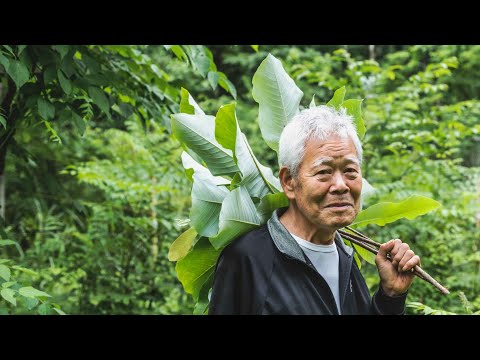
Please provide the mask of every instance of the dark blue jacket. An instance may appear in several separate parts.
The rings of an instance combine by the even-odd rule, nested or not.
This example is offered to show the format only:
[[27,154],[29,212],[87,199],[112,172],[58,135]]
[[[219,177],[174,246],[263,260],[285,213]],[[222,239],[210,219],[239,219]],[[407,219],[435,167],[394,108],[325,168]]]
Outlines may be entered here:
[[[325,280],[317,271],[287,230],[279,220],[276,210],[267,223],[235,240],[222,251],[216,266],[212,293],[209,308],[209,314],[338,314],[336,303],[330,288]],[[353,260],[353,249],[345,245],[337,233],[335,240],[339,255],[339,273],[341,313],[346,315],[351,314],[403,314],[405,310],[406,293],[396,297],[388,297],[380,288],[371,299],[365,280]],[[279,209],[280,213],[286,209]]]

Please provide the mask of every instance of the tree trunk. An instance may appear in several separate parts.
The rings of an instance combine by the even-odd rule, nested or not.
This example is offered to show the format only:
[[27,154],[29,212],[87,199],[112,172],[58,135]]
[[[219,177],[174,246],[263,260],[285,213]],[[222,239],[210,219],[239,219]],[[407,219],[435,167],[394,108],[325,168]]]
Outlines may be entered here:
[[157,180],[154,175],[151,179],[152,184],[151,199],[151,218],[153,230],[152,239],[151,249],[152,261],[152,266],[156,266],[155,265],[158,255],[159,248],[158,245],[158,226],[156,206],[158,205],[157,193],[155,190],[155,185],[157,184]]
[[12,139],[15,132],[15,119],[18,112],[12,109],[13,100],[16,91],[16,87],[13,81],[9,77],[8,82],[8,89],[6,94],[1,103],[1,109],[6,121],[6,127],[0,137],[0,216],[5,220],[5,209],[6,205],[5,200],[5,179],[6,157],[8,145]]
[[375,45],[368,45],[369,51],[369,56],[370,60],[375,60]]

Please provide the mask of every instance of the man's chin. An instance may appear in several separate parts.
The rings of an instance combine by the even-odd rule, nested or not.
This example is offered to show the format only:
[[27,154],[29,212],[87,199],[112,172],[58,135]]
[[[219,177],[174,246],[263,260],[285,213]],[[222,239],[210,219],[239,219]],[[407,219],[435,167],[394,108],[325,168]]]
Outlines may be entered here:
[[331,227],[335,229],[336,230],[340,229],[346,226],[348,226],[353,223],[354,218],[349,218],[347,219],[340,219],[331,223]]

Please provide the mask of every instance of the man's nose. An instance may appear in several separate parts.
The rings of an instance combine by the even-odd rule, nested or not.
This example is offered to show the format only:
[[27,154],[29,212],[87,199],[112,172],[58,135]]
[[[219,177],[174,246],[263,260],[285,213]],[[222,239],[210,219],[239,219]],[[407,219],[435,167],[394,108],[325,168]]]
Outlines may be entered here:
[[341,194],[345,193],[349,191],[349,187],[347,185],[343,176],[344,175],[339,172],[337,172],[333,175],[332,184],[330,188],[330,192],[334,193]]

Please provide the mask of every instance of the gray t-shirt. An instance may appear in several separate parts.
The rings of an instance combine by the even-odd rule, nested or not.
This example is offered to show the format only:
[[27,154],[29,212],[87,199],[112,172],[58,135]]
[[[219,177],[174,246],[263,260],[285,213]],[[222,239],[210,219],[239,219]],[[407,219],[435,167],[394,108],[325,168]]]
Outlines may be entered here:
[[292,237],[295,239],[317,270],[326,281],[332,292],[336,302],[339,313],[341,313],[340,307],[339,288],[339,257],[337,248],[335,243],[328,245],[321,245],[310,242],[291,233]]

